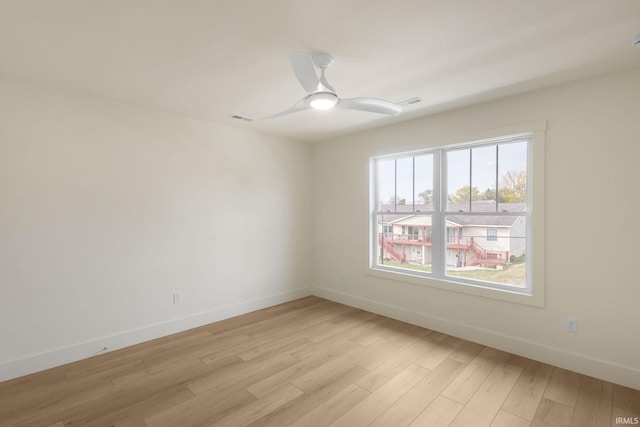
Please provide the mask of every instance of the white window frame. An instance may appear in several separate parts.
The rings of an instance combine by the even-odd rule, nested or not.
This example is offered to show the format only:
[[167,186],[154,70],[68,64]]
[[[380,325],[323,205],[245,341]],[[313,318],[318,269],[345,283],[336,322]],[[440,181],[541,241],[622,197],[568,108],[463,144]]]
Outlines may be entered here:
[[[424,149],[408,150],[402,153],[374,153],[370,159],[370,251],[367,274],[380,278],[422,286],[427,286],[465,294],[480,296],[510,302],[539,307],[544,307],[544,210],[544,153],[546,122],[541,121],[525,125],[519,125],[499,130],[480,132],[474,135],[462,136],[434,142],[432,148]],[[526,216],[527,238],[526,248],[527,260],[527,285],[524,289],[511,286],[502,286],[491,283],[472,281],[443,274],[446,245],[442,245],[442,250],[433,250],[432,263],[435,272],[427,273],[377,265],[377,238],[376,231],[375,161],[382,158],[397,158],[403,155],[412,156],[428,153],[441,153],[445,150],[467,147],[523,138],[531,138],[528,145],[527,186],[527,205]],[[434,193],[441,192],[438,196],[434,196],[434,205],[438,205],[446,202],[446,191],[440,181],[444,175],[440,168],[441,160],[434,158]],[[433,219],[434,223],[443,224],[446,213],[438,206],[434,206],[433,216],[440,217]],[[444,227],[432,227],[433,241],[446,239]]]

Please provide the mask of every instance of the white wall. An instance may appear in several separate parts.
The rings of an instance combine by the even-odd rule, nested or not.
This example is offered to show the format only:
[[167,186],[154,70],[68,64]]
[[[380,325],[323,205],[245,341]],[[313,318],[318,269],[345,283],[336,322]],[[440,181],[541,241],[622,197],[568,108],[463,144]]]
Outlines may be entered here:
[[[0,78],[0,380],[97,354],[104,346],[113,349],[305,295],[311,282],[316,294],[640,389],[640,286],[634,266],[640,236],[637,226],[640,143],[640,81],[637,69],[470,107],[310,146],[115,103],[39,89]],[[544,249],[546,297],[544,309],[367,276],[368,240],[368,158],[378,153],[422,148],[454,137],[546,119],[546,245]],[[563,332],[564,315],[578,317],[578,334]],[[183,292],[184,303],[172,305],[172,292]]]
[[[98,353],[104,346],[113,349],[307,295],[310,282],[310,146],[120,104],[45,90],[0,79],[0,381]],[[173,291],[182,292],[184,303],[175,306],[172,302]]]
[[[640,245],[637,221],[640,204],[637,188],[640,178],[640,78],[640,70],[635,69],[479,105],[316,144],[313,148],[315,235],[315,293],[323,296],[608,380],[640,389],[640,281],[635,262]],[[545,206],[546,242],[543,252],[545,263],[546,300],[543,308],[517,304],[367,275],[369,231],[368,227],[369,157],[377,154],[425,148],[461,135],[473,134],[541,120],[547,120],[546,143]],[[563,320],[566,315],[577,317],[578,334],[564,332]],[[345,272],[347,280],[341,282],[341,272]]]

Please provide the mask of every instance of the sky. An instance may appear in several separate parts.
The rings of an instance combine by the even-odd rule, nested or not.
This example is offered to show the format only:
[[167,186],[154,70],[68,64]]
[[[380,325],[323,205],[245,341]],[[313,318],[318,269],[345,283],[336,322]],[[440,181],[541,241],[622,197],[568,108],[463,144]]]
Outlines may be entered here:
[[[527,144],[525,140],[516,142],[498,145],[496,151],[496,145],[459,149],[451,149],[446,151],[448,195],[454,194],[457,189],[470,184],[470,169],[471,171],[471,186],[476,187],[482,192],[488,189],[496,189],[496,178],[500,183],[500,178],[508,171],[526,171],[527,159]],[[418,194],[427,189],[433,190],[433,154],[423,154],[414,156],[396,159],[381,159],[377,161],[377,184],[378,200],[387,203],[393,198],[395,184],[394,180],[395,172],[394,162],[397,162],[397,185],[398,199],[405,199],[408,204],[413,200],[420,202]],[[413,165],[415,159],[415,194],[413,194]]]

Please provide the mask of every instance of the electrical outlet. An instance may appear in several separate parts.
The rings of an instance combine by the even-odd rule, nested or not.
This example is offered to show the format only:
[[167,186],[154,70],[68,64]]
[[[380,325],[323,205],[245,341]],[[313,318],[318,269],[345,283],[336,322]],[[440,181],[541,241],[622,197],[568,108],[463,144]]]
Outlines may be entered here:
[[182,293],[178,292],[174,292],[176,293],[173,293],[173,302],[174,304],[178,304],[182,303]]
[[346,272],[341,272],[340,276],[340,280],[344,282],[345,280],[346,282],[347,276]]
[[565,330],[568,332],[573,333],[577,333],[577,319],[572,317],[565,317]]

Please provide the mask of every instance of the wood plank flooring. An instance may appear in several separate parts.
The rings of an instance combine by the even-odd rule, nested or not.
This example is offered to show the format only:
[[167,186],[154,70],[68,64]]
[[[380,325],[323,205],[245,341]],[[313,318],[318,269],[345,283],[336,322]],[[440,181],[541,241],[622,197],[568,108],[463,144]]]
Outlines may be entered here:
[[0,383],[0,426],[129,426],[133,427],[198,426],[353,426],[576,427],[612,427],[640,416],[640,392],[422,328],[315,297],[308,297],[17,379]]

